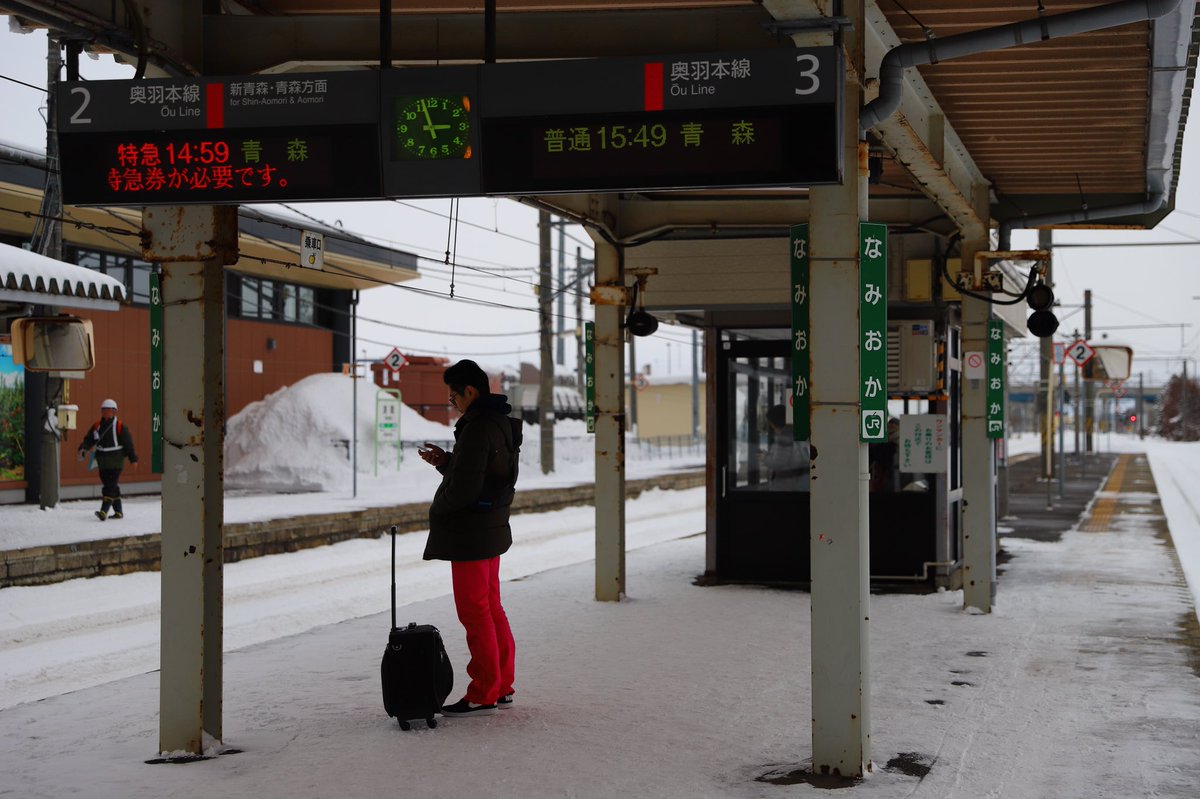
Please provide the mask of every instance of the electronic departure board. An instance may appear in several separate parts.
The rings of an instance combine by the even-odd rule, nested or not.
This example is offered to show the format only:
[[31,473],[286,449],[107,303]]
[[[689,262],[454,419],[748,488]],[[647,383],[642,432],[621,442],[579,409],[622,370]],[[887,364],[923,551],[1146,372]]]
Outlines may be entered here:
[[501,194],[723,187],[802,186],[842,181],[841,99],[843,67],[839,48],[822,47],[621,59],[590,59],[483,66],[484,187],[489,194]]
[[99,133],[64,137],[60,142],[60,158],[71,167],[62,174],[65,201],[78,204],[215,204],[339,198],[377,198],[380,190],[376,126],[360,126],[311,126],[293,133],[283,128],[259,128],[121,133]]
[[377,125],[378,78],[374,73],[360,72],[66,83],[59,94],[59,139],[64,201],[75,204],[216,204],[306,200],[379,198],[382,192]]
[[484,123],[489,152],[504,151],[506,158],[485,160],[485,183],[491,192],[500,194],[686,188],[692,187],[805,185],[839,180],[837,139],[827,117],[837,112],[831,107],[815,111],[810,108],[727,109],[560,117],[507,118]]
[[844,70],[840,48],[781,48],[757,51],[611,59],[574,59],[352,72],[63,83],[57,104],[64,201],[74,204],[144,205],[498,195],[734,187],[798,187],[842,181],[842,101]]

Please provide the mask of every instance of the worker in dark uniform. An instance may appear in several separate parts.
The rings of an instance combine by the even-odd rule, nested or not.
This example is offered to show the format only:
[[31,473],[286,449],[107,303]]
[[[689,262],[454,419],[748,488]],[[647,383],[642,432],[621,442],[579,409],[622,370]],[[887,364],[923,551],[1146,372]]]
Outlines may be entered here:
[[101,419],[89,429],[78,449],[80,460],[84,459],[91,448],[96,448],[96,463],[102,483],[102,506],[94,514],[102,521],[108,518],[111,507],[113,520],[123,518],[119,480],[126,457],[132,465],[138,462],[129,428],[117,418],[117,403],[112,399],[105,399],[101,404]]

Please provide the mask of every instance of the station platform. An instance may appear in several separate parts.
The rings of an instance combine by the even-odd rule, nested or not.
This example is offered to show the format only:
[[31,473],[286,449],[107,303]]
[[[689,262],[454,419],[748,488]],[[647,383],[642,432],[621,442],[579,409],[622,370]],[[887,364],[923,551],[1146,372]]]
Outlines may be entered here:
[[[226,653],[222,745],[233,752],[185,765],[149,765],[157,746],[158,674],[151,673],[0,711],[3,795],[35,797],[361,797],[385,795],[501,797],[828,797],[830,785],[811,778],[809,594],[748,585],[698,587],[706,542],[696,534],[629,552],[626,601],[595,603],[591,562],[549,570],[504,584],[505,603],[518,643],[516,706],[482,719],[446,719],[436,728],[402,732],[381,708],[378,667],[390,619],[379,613]],[[1090,457],[1089,473],[1069,481],[1051,509],[1034,461],[1011,464],[1009,516],[1002,520],[1001,569],[994,613],[964,613],[961,592],[871,596],[871,774],[836,793],[848,797],[1088,797],[1195,797],[1200,773],[1200,634],[1145,456],[1111,455]],[[400,618],[439,625],[456,668],[456,700],[465,682],[466,650],[449,595],[401,607]]]

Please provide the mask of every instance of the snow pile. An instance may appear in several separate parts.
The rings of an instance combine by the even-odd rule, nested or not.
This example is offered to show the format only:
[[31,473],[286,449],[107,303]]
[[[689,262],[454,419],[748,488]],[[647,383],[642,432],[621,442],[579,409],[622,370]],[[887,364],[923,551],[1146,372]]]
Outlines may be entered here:
[[[350,447],[354,403],[352,378],[339,373],[311,375],[250,405],[228,420],[225,443],[225,483],[227,488],[274,491],[318,491],[348,488],[352,479]],[[359,385],[357,400],[357,459],[359,473],[372,473],[376,456],[375,429],[376,386],[368,383]],[[404,441],[451,441],[453,428],[428,420],[406,405],[401,405],[400,434]],[[381,463],[396,463],[394,445],[386,444],[380,453]]]
[[[311,375],[252,404],[228,420],[225,444],[225,485],[226,489],[271,492],[343,491],[351,488],[352,383],[350,377],[332,373]],[[368,493],[381,491],[393,501],[400,501],[408,489],[416,488],[421,499],[429,498],[438,476],[414,454],[417,443],[432,440],[451,450],[454,428],[428,420],[407,406],[402,406],[400,423],[403,457],[398,470],[396,445],[384,444],[379,450],[378,477],[376,473],[375,418],[375,385],[360,384],[357,402],[357,460],[360,486]],[[588,484],[594,479],[595,441],[582,420],[560,419],[554,425],[554,467],[549,475],[541,474],[540,426],[526,424],[520,455],[522,488]],[[704,450],[700,442],[689,452],[665,451],[629,440],[626,451],[627,476],[632,479],[670,471],[704,468]],[[432,487],[422,488],[432,479]]]

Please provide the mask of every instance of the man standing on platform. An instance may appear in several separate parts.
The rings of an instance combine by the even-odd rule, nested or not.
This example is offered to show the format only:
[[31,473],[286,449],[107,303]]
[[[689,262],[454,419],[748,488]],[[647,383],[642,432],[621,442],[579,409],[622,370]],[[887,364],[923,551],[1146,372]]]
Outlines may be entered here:
[[471,657],[466,669],[471,682],[462,700],[442,708],[442,715],[463,717],[488,715],[513,705],[515,643],[500,596],[499,559],[513,544],[509,518],[517,476],[520,439],[520,420],[510,418],[511,408],[505,396],[490,394],[488,376],[474,361],[462,360],[447,369],[442,377],[449,390],[449,403],[462,414],[454,429],[455,445],[451,453],[427,441],[418,454],[443,475],[429,511],[429,535],[423,559],[450,560],[454,601],[465,632]]

